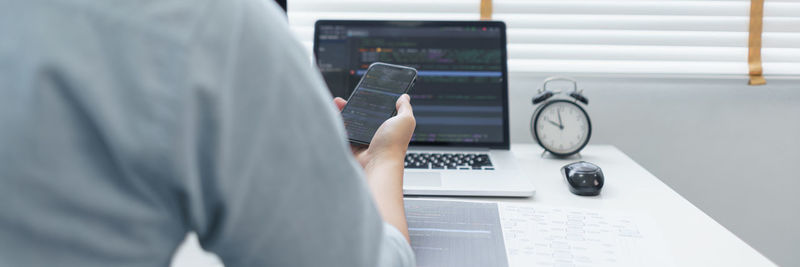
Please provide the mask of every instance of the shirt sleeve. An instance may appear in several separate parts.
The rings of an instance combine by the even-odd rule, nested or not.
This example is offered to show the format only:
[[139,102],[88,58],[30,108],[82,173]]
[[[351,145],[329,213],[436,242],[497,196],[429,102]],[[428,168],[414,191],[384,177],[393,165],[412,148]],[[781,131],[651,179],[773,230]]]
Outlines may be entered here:
[[218,254],[226,266],[414,266],[413,251],[398,230],[382,222],[365,183],[363,171],[353,157],[347,144],[343,124],[318,71],[313,68],[309,56],[289,31],[285,15],[272,3],[260,1],[219,1],[208,8],[210,20],[200,23],[193,34],[187,75],[187,94],[185,98],[178,143],[187,197],[187,224],[197,233],[202,247]]
[[377,266],[394,266],[398,267],[403,266],[415,266],[415,256],[410,246],[401,232],[391,225],[387,223],[384,223],[383,231],[383,235],[380,254],[379,263]]

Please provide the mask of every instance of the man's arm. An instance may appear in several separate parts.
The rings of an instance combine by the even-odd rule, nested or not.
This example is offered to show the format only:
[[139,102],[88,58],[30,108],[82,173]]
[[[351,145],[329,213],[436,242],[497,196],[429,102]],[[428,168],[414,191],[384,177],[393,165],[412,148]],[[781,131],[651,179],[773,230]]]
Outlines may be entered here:
[[[412,134],[416,124],[412,109],[410,105],[410,97],[405,94],[400,97],[396,103],[397,114],[382,124],[377,131],[370,144],[366,149],[359,147],[353,147],[354,154],[364,168],[370,190],[381,214],[383,220],[396,227],[410,243],[404,210],[402,186],[403,182],[404,157]],[[336,97],[334,101],[340,111],[347,103],[344,99]]]
[[[197,28],[188,77],[190,84],[184,130],[179,150],[185,151],[183,167],[188,189],[188,224],[197,232],[203,247],[218,254],[227,266],[385,266],[413,266],[413,253],[403,235],[406,231],[402,200],[402,157],[413,127],[405,142],[398,146],[392,141],[386,141],[387,153],[369,153],[373,165],[367,168],[370,178],[365,178],[347,143],[341,118],[334,108],[319,72],[311,66],[308,56],[288,30],[284,15],[272,6],[266,8],[258,1],[224,1],[211,11],[214,18]],[[387,190],[370,195],[369,188],[380,187]],[[407,117],[398,117],[398,124],[408,123]],[[375,195],[392,201],[372,201]],[[395,227],[383,224],[382,216]]]

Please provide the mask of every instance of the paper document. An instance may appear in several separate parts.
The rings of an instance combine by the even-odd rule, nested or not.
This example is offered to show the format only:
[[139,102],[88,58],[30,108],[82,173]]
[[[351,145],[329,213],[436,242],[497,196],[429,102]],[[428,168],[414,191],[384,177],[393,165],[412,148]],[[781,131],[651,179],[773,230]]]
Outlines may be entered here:
[[468,201],[458,201],[406,198],[405,205],[412,247],[416,255],[418,266],[456,266],[460,267],[483,266],[672,266],[659,232],[649,218],[625,213],[553,207],[527,204]]
[[516,204],[500,203],[499,210],[510,266],[671,266],[659,232],[648,218],[620,213]]

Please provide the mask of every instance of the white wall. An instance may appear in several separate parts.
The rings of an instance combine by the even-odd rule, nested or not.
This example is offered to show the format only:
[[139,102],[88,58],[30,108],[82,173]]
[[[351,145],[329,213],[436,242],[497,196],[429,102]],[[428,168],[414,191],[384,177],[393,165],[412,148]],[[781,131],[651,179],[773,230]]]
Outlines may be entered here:
[[[770,79],[767,86],[747,86],[745,79],[689,79],[603,78],[578,76],[579,84],[590,101],[588,109],[593,125],[593,135],[590,143],[615,145],[691,202],[777,264],[784,266],[800,266],[800,171],[800,81]],[[545,76],[512,72],[510,76],[511,132],[512,142],[532,142],[528,128],[532,111],[531,98]]]

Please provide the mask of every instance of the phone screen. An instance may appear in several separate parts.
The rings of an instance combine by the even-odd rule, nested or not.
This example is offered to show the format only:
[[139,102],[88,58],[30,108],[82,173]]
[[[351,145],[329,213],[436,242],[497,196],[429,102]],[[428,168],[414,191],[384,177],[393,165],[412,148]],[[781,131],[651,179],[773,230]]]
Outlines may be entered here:
[[407,67],[382,63],[373,63],[366,71],[348,100],[347,104],[341,111],[348,137],[352,143],[369,144],[378,127],[385,121],[394,115],[396,100],[413,86],[417,73],[415,69]]

